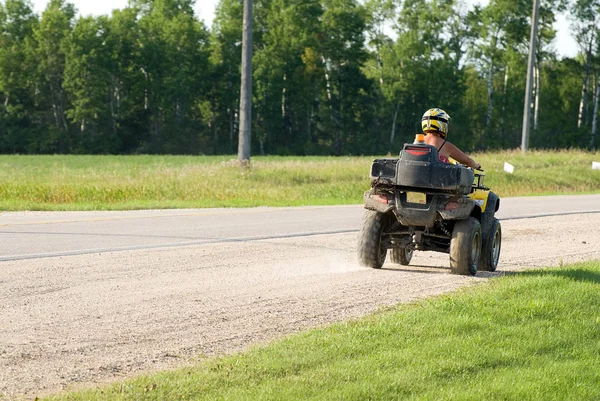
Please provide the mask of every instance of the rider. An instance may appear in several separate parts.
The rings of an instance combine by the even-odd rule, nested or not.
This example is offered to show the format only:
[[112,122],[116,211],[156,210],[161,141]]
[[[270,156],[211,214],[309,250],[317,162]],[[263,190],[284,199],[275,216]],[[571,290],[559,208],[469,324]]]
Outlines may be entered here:
[[425,143],[437,147],[440,161],[448,163],[450,157],[462,164],[475,169],[481,169],[481,165],[473,160],[454,145],[446,140],[450,120],[450,116],[443,110],[439,108],[431,108],[424,113],[421,124],[425,137]]

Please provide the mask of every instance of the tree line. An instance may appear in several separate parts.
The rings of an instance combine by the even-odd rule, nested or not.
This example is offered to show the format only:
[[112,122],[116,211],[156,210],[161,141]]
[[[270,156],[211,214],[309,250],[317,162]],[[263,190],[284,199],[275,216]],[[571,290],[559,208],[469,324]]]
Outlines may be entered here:
[[[488,5],[469,9],[457,0],[254,0],[254,25],[252,154],[343,155],[395,153],[420,130],[420,117],[427,108],[442,107],[452,116],[449,139],[466,150],[518,148],[521,140],[528,47],[531,22],[532,0],[490,0]],[[243,0],[220,0],[210,29],[193,14],[194,0],[131,0],[126,8],[98,17],[77,17],[76,7],[64,0],[51,0],[40,16],[33,11],[30,0],[3,0],[0,4],[0,153],[147,154],[236,154],[239,113]],[[600,87],[600,0],[542,0],[535,59],[530,147],[539,148],[595,148]],[[556,34],[553,26],[559,11],[568,13],[572,32],[579,45],[576,58],[560,58],[553,44]]]

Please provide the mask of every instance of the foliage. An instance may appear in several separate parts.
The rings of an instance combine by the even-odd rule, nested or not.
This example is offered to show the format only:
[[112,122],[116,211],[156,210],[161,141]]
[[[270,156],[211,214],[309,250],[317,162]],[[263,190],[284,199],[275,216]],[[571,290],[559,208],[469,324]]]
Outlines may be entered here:
[[[420,116],[430,107],[443,107],[453,118],[449,139],[465,150],[514,149],[520,143],[532,0],[490,0],[487,5],[468,9],[457,0],[254,0],[253,153],[264,155],[352,155],[394,153],[418,131]],[[66,0],[51,0],[44,12],[36,16],[29,0],[0,0],[0,153],[40,154],[232,154],[237,148],[242,27],[242,0],[219,0],[213,27],[209,28],[193,14],[194,0],[131,0],[127,7],[104,16],[78,17],[74,6]],[[536,148],[595,147],[600,79],[599,2],[595,0],[542,0],[536,62],[534,126],[530,144]],[[559,11],[570,13],[573,31],[581,46],[575,59],[558,58],[552,44],[556,34],[552,26]]]

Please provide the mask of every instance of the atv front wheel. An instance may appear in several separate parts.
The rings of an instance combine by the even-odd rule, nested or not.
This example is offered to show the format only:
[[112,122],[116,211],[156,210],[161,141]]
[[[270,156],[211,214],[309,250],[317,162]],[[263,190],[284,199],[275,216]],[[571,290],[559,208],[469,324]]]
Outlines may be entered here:
[[483,233],[482,249],[481,258],[478,266],[479,270],[494,272],[496,269],[498,264],[501,247],[501,240],[502,234],[501,229],[501,225],[498,219],[494,218],[487,233]]
[[482,245],[481,224],[477,219],[470,217],[470,218],[456,222],[454,228],[451,239],[450,248],[450,262],[451,272],[455,274],[466,275],[476,275],[478,264],[480,258]]
[[392,263],[404,265],[409,265],[413,255],[413,251],[406,248],[392,248],[390,254],[390,259]]
[[359,262],[362,266],[380,269],[386,260],[387,249],[382,246],[381,236],[387,220],[387,215],[371,210],[366,210],[363,219],[362,225],[359,233],[358,250],[358,258]]

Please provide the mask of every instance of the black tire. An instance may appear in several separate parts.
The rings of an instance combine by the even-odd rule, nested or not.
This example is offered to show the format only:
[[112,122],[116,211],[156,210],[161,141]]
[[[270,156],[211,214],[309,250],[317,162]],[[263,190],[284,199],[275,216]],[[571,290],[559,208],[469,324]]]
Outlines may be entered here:
[[358,248],[358,258],[360,265],[377,269],[381,268],[385,261],[387,250],[382,246],[381,235],[387,221],[387,217],[385,214],[366,209],[363,219],[362,225],[359,233]]
[[453,230],[450,247],[450,262],[451,272],[455,274],[466,275],[476,275],[477,269],[481,253],[482,241],[481,223],[476,219],[470,216],[470,218],[456,222]]
[[481,256],[478,268],[479,270],[484,271],[494,272],[498,266],[502,236],[501,225],[498,219],[494,218],[487,232],[483,233],[482,249]]
[[411,261],[413,255],[413,251],[406,248],[392,248],[390,251],[390,262],[403,265],[409,265]]

